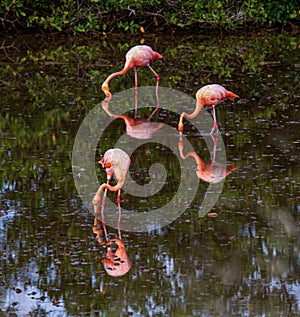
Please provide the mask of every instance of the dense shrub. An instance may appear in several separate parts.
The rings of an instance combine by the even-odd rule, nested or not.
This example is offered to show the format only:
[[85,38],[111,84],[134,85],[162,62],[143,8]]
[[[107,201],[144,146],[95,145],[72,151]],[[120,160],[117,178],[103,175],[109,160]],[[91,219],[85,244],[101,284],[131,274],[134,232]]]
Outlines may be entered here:
[[70,0],[52,1],[38,0],[34,1],[26,0],[2,0],[0,7],[1,28],[7,31],[25,30],[31,28],[72,32],[89,32],[93,31],[102,32],[126,32],[130,33],[150,31],[161,31],[167,29],[191,28],[198,31],[200,27],[211,28],[235,29],[239,27],[249,26],[272,26],[278,24],[284,25],[291,20],[298,22],[300,9],[298,0],[284,0],[278,1],[268,0],[264,1],[260,0],[198,0],[194,1],[190,0],[179,1],[169,0],[160,1],[156,0],[145,1],[141,0],[90,0],[84,1]]

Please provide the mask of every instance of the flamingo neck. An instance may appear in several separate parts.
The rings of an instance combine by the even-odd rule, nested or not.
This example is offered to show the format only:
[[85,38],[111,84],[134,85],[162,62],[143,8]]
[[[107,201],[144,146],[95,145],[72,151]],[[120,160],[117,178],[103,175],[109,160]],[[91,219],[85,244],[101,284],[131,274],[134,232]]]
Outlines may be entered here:
[[117,184],[114,186],[109,185],[111,184],[106,183],[102,184],[99,188],[96,195],[101,196],[102,191],[105,189],[107,189],[114,192],[119,190],[120,189],[121,189],[124,184],[124,180],[118,180]]

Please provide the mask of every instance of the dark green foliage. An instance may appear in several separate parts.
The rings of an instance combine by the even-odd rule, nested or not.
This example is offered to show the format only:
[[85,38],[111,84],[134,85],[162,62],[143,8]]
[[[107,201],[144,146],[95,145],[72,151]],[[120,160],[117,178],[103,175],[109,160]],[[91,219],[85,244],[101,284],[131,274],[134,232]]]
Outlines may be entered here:
[[235,29],[246,26],[273,26],[277,24],[285,25],[292,20],[296,22],[299,18],[299,4],[297,0],[268,1],[254,0],[236,1],[225,0],[167,1],[150,0],[146,2],[142,0],[122,0],[118,1],[110,0],[103,1],[99,0],[78,1],[72,0],[51,1],[39,0],[35,1],[11,0],[1,0],[0,10],[1,27],[8,31],[26,30],[27,28],[44,29],[51,31],[65,31],[74,33],[81,32],[124,32],[132,33],[150,31],[160,31],[168,29],[174,29],[189,28],[196,31],[202,28],[212,28]]

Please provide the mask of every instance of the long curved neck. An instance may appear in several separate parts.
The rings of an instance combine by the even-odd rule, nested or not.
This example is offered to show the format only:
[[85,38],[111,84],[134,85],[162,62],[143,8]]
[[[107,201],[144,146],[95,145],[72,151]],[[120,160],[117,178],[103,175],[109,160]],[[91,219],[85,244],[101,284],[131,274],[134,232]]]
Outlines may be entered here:
[[183,126],[183,118],[185,117],[191,119],[195,118],[203,107],[204,107],[204,105],[197,101],[196,103],[196,107],[194,111],[190,114],[189,114],[185,112],[184,112],[181,114],[179,122],[179,126]]
[[126,64],[122,70],[117,72],[113,73],[107,77],[105,81],[103,82],[102,87],[101,86],[103,92],[105,93],[106,97],[110,99],[112,95],[110,92],[109,87],[109,83],[113,78],[118,76],[121,75],[125,74],[128,70],[132,68],[132,65],[127,65],[127,62]]
[[192,119],[196,117],[198,115],[200,111],[204,106],[204,105],[197,101],[196,103],[196,107],[194,111],[195,112],[193,112],[190,114],[184,113],[184,116],[187,118]]
[[117,72],[113,73],[107,77],[105,81],[103,82],[102,87],[106,87],[108,86],[110,81],[115,77],[125,74],[130,68],[125,68],[125,66],[122,70]]
[[99,188],[96,194],[97,195],[100,197],[103,190],[107,188],[109,190],[114,192],[119,190],[120,189],[121,189],[124,184],[124,181],[126,180],[120,179],[122,180],[118,180],[117,184],[114,186],[109,185],[111,184],[106,183],[102,184]]

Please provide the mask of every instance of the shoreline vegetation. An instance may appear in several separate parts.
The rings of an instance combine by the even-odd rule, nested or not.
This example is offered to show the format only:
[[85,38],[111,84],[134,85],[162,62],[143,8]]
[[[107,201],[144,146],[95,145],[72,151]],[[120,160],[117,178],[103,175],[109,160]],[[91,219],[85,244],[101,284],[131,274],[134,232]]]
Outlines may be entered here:
[[39,0],[35,1],[13,0],[2,0],[0,7],[0,33],[31,33],[43,31],[50,32],[57,31],[71,34],[86,33],[100,33],[104,34],[117,33],[137,34],[142,33],[156,33],[188,31],[192,33],[200,33],[206,30],[230,32],[258,28],[278,28],[295,33],[299,33],[300,8],[298,0],[287,1],[236,0],[232,1],[224,0],[199,0],[195,1],[189,0],[181,1],[163,0],[151,0],[147,1],[139,0],[122,0],[118,1],[110,0],[90,0],[86,1],[62,0],[58,2]]

